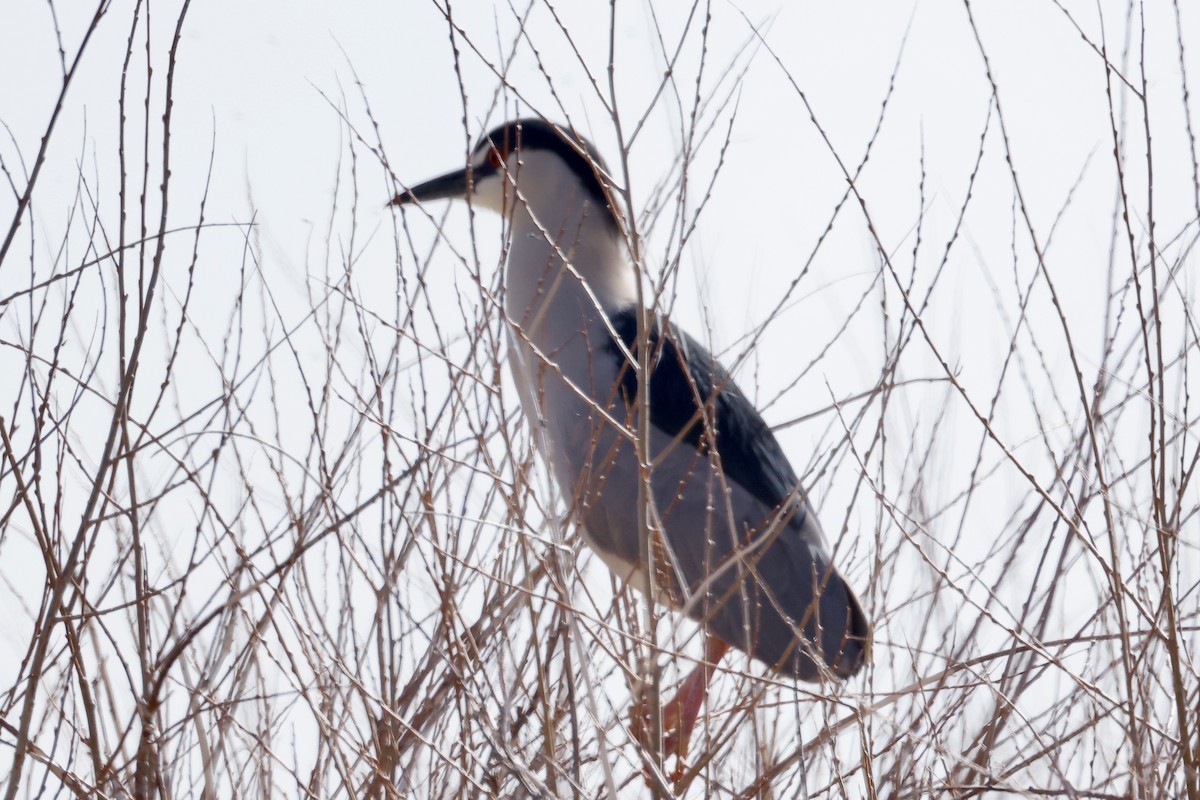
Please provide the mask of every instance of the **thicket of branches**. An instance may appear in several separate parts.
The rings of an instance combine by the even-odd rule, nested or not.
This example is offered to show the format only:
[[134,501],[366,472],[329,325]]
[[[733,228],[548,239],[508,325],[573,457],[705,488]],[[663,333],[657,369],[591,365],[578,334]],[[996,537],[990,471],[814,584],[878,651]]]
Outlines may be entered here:
[[[79,19],[53,19],[63,74],[41,136],[0,143],[0,534],[0,777],[5,797],[597,797],[640,796],[791,797],[974,795],[1200,798],[1200,678],[1194,656],[1200,603],[1197,535],[1194,272],[1200,193],[1189,81],[1196,18],[1167,3],[1173,70],[1149,74],[1140,5],[1098,27],[1061,11],[1084,38],[1110,115],[1078,184],[1110,193],[1085,225],[1108,243],[1106,262],[1079,264],[1058,229],[1083,213],[1081,197],[1031,198],[1016,150],[1036,145],[1010,130],[1012,103],[969,3],[962,27],[982,68],[976,157],[935,226],[922,162],[912,208],[878,207],[864,181],[878,137],[887,137],[890,87],[876,99],[879,121],[864,150],[837,141],[769,35],[729,9],[697,5],[682,26],[655,30],[663,64],[695,52],[704,78],[667,71],[649,107],[631,113],[565,22],[556,34],[593,74],[587,123],[562,105],[526,106],[529,87],[507,81],[491,26],[445,16],[459,59],[495,69],[491,123],[518,106],[625,144],[608,158],[618,188],[630,187],[646,117],[662,111],[675,121],[674,155],[631,202],[639,265],[660,313],[670,313],[729,147],[737,147],[739,85],[752,66],[775,74],[844,183],[839,200],[804,212],[826,222],[825,233],[802,244],[773,303],[721,354],[782,433],[876,627],[873,664],[846,685],[792,685],[739,655],[722,663],[683,777],[673,782],[628,731],[649,641],[665,688],[691,669],[702,648],[693,624],[666,615],[648,632],[637,597],[584,550],[529,437],[505,364],[500,227],[459,207],[436,219],[411,210],[368,229],[363,222],[408,175],[393,175],[371,86],[329,104],[345,130],[335,183],[308,264],[275,264],[254,216],[209,207],[209,186],[231,168],[219,148],[176,150],[177,70],[190,7],[164,8],[101,2]],[[828,292],[809,272],[846,229],[872,252],[841,326],[806,327],[789,311]],[[113,75],[115,141],[99,150],[89,130],[62,129],[82,69]],[[848,344],[871,359],[872,378],[846,393],[821,379]],[[746,45],[721,62],[704,49],[711,24],[743,26]],[[67,203],[38,182],[54,158],[74,162],[77,182]],[[124,60],[101,64],[87,57],[96,30],[123,28]],[[1176,110],[1184,131],[1160,150],[1152,101]],[[759,371],[759,347],[801,339],[796,360]],[[970,229],[1006,231],[1008,253],[974,251]],[[501,45],[508,58],[540,51],[520,32]],[[976,211],[984,197],[1000,197],[1009,214]],[[535,2],[505,24],[555,11]],[[958,360],[971,337],[974,369]]]

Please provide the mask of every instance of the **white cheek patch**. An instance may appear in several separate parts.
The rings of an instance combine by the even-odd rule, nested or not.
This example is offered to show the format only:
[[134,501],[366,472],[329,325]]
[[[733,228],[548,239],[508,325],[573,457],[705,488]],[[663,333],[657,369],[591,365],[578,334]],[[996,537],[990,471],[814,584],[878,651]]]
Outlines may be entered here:
[[511,194],[505,190],[506,180],[503,175],[489,171],[474,179],[472,194],[472,201],[477,205],[499,213],[503,212],[505,208],[505,194]]

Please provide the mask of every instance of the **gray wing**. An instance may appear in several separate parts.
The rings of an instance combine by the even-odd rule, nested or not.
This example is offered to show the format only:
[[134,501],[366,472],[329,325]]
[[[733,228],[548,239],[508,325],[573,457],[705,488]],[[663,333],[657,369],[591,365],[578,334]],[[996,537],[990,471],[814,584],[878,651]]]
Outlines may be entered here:
[[[673,325],[664,336],[657,326],[648,337],[651,349],[650,405],[652,426],[670,437],[680,439],[704,454],[715,449],[724,477],[750,495],[734,502],[735,522],[742,527],[737,541],[730,535],[713,535],[712,526],[664,523],[677,570],[688,585],[689,613],[719,638],[788,674],[813,681],[820,673],[813,656],[817,654],[837,675],[852,676],[868,657],[869,626],[856,596],[830,563],[819,525],[799,489],[799,481],[773,433],[725,370],[701,344]],[[637,314],[632,308],[612,318],[614,327],[629,353],[637,353]],[[639,389],[636,370],[627,363],[618,378],[625,402],[632,403]],[[614,341],[611,352],[624,362],[626,358]],[[782,524],[768,525],[770,519],[782,519]]]

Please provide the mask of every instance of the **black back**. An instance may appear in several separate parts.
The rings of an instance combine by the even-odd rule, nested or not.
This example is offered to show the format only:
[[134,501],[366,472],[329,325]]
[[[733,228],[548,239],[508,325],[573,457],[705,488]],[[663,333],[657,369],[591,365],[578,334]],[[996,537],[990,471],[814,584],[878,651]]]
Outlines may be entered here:
[[[819,678],[816,655],[842,677],[855,673],[868,658],[870,627],[855,595],[829,562],[816,519],[799,487],[799,481],[773,433],[724,368],[700,343],[672,324],[665,331],[656,323],[647,334],[650,352],[650,414],[653,427],[704,452],[716,451],[723,474],[763,504],[763,515],[786,511],[785,524],[754,548],[725,536],[707,536],[704,529],[663,521],[672,556],[690,596],[702,590],[700,602],[692,604],[688,612],[713,634],[787,674],[809,681]],[[609,342],[610,355],[621,363],[620,391],[625,403],[632,407],[640,388],[637,372],[615,339]],[[638,345],[636,309],[626,309],[610,319],[624,348],[637,357]],[[760,522],[751,509],[738,521],[756,528]],[[714,566],[735,563],[739,568],[718,570],[713,578]],[[623,554],[634,561],[641,556],[634,552]],[[745,559],[735,557],[739,550],[748,554]]]
[[[705,416],[710,420],[723,472],[770,508],[777,508],[786,502],[794,502],[799,481],[777,440],[755,408],[739,389],[729,374],[703,346],[677,326],[671,325],[667,336],[663,336],[660,326],[656,322],[648,336],[652,358],[650,384],[652,424],[669,435],[682,438],[698,449],[708,449]],[[631,354],[637,357],[637,311],[631,308],[614,315],[611,320],[615,331]],[[622,373],[622,390],[630,400],[638,394],[638,377],[631,365]],[[797,516],[791,521],[797,525],[803,524],[805,509],[797,502]],[[613,341],[610,350],[624,362],[624,357]]]

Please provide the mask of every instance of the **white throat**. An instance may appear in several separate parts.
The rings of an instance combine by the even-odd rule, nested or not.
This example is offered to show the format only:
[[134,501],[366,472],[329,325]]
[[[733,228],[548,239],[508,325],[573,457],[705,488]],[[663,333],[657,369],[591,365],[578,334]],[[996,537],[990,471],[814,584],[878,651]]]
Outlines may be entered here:
[[562,324],[578,333],[583,320],[611,314],[637,302],[636,278],[624,240],[613,224],[606,209],[581,187],[576,177],[551,154],[532,153],[519,168],[518,187],[511,214],[511,241],[505,273],[505,308],[510,320],[522,328],[535,344],[552,346],[566,330],[550,332]]

